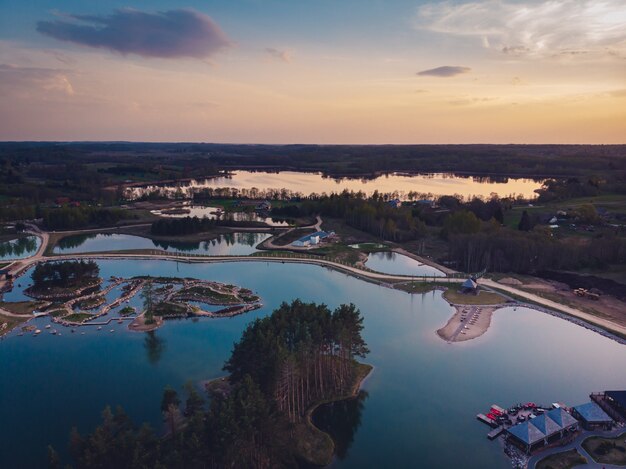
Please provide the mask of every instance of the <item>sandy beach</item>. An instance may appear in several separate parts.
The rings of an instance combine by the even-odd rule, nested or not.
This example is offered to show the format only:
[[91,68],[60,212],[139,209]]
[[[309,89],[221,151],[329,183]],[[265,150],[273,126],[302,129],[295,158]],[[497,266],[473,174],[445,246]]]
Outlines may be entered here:
[[487,331],[490,325],[493,312],[502,307],[501,305],[492,306],[468,305],[455,305],[456,312],[450,319],[445,326],[437,331],[438,336],[450,343],[470,340],[481,336]]

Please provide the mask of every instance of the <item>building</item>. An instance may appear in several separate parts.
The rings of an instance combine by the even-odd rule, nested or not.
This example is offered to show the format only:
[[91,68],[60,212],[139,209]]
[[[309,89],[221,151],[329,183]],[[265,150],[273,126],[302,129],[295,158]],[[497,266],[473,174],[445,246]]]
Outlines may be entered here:
[[435,208],[436,205],[434,200],[430,199],[420,199],[415,202],[415,205],[422,207],[429,208]]
[[270,211],[272,207],[270,202],[266,200],[267,201],[263,201],[257,204],[255,208],[258,211],[265,211],[269,212]]
[[9,280],[13,277],[12,276],[9,270],[7,269],[0,269],[0,280]]
[[539,416],[513,426],[507,429],[507,440],[525,450],[527,453],[551,443],[561,440],[570,432],[578,429],[578,421],[571,415],[562,408],[555,408]]
[[464,293],[476,293],[478,286],[478,285],[474,279],[470,278],[468,278],[461,286]]
[[626,393],[625,389],[620,391],[605,391],[604,395],[607,403],[618,413],[626,420]]
[[399,199],[394,199],[387,202],[391,207],[396,208],[396,209],[401,207],[402,203]]
[[613,421],[610,416],[605,413],[600,407],[599,405],[594,402],[590,402],[573,407],[572,414],[581,424],[586,430],[603,429],[610,429],[613,425]]
[[329,237],[334,235],[334,232],[319,231],[314,233],[307,235],[293,242],[291,246],[298,247],[306,247],[316,245],[321,241]]

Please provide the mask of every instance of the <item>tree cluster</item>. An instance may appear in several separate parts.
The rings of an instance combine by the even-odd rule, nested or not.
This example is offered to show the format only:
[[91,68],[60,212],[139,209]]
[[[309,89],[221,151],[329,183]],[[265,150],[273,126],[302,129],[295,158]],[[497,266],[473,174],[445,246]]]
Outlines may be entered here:
[[37,289],[49,286],[69,286],[91,279],[99,278],[99,268],[97,263],[93,261],[84,261],[72,261],[50,262],[37,264],[32,274],[33,288]]
[[47,209],[43,210],[43,223],[46,229],[53,230],[65,230],[78,229],[90,226],[108,226],[113,225],[121,220],[128,219],[133,217],[129,212],[121,209],[113,208],[81,207],[66,207]]
[[[225,366],[231,374],[225,387],[214,392],[208,410],[204,404],[204,400],[192,385],[187,384],[185,403],[172,388],[165,389],[160,409],[169,431],[160,440],[148,426],[137,427],[120,408],[114,414],[108,407],[103,413],[103,422],[90,435],[82,436],[74,429],[71,436],[71,456],[77,469],[106,468],[232,468],[239,467],[264,469],[296,466],[294,435],[294,425],[302,420],[306,409],[313,401],[343,395],[353,384],[351,378],[355,364],[354,357],[362,357],[369,351],[361,336],[362,318],[353,305],[343,305],[332,312],[324,305],[308,304],[297,300],[290,304],[283,304],[268,317],[257,320],[247,327]],[[53,468],[60,467],[58,455],[50,448],[49,459]]]
[[209,231],[217,225],[216,219],[210,219],[206,217],[201,218],[194,216],[195,217],[172,218],[158,220],[152,223],[151,228],[152,235],[167,236],[181,236],[194,234]]

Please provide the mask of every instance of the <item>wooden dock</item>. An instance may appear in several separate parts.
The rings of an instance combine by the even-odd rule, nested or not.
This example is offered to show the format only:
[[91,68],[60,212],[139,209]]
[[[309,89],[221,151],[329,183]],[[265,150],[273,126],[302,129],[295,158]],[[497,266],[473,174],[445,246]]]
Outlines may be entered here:
[[479,414],[477,414],[476,418],[482,422],[488,425],[493,428],[497,426],[496,422],[485,415],[481,413]]
[[499,427],[491,431],[487,434],[487,437],[491,440],[493,440],[497,438],[505,429],[503,426],[499,426]]

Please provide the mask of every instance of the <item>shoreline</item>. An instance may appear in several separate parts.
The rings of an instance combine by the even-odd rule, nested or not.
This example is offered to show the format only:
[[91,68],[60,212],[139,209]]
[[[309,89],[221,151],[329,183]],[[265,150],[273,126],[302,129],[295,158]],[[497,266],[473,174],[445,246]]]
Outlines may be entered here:
[[[14,275],[14,281],[26,272],[29,268],[38,263],[59,260],[99,259],[104,260],[161,260],[191,263],[253,262],[263,262],[307,264],[325,267],[361,280],[370,282],[380,286],[396,289],[393,282],[415,281],[415,277],[379,273],[325,259],[259,255],[249,256],[200,256],[169,254],[164,252],[136,254],[132,253],[115,252],[111,253],[90,253],[48,257],[40,255],[25,259],[17,263]],[[525,302],[518,302],[517,306],[531,308],[574,323],[616,341],[621,344],[626,344],[626,326],[612,323],[601,325],[597,324],[590,315],[568,307],[566,311],[562,311],[563,305],[558,305],[558,309]],[[453,284],[462,282],[463,278],[440,277],[424,277],[419,280],[433,282]],[[509,288],[503,289],[510,294],[512,289],[514,295],[535,302],[534,295],[508,286],[503,286]],[[486,286],[500,290],[504,287],[490,280],[481,279]]]

